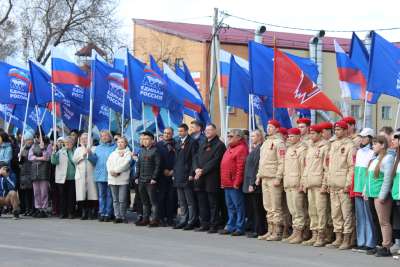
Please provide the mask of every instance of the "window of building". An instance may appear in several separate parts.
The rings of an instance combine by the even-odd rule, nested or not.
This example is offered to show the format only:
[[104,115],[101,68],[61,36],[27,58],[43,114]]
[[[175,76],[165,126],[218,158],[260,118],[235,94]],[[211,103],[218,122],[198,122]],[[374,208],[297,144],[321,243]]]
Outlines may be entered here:
[[351,116],[357,119],[360,119],[361,115],[361,110],[360,105],[354,104],[355,105],[351,105]]
[[391,106],[382,106],[382,120],[391,120],[392,118],[392,111]]

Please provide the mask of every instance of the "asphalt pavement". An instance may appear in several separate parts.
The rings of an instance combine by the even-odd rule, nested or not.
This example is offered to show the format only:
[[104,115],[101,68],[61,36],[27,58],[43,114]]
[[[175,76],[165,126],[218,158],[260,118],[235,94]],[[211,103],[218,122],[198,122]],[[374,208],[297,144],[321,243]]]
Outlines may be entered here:
[[0,267],[11,267],[54,267],[63,266],[67,267],[78,266],[195,266],[203,267],[214,266],[232,267],[253,266],[333,267],[340,266],[352,267],[359,266],[377,266],[381,267],[399,265],[400,263],[392,258],[378,258],[360,253],[322,248],[307,247],[300,245],[291,245],[278,242],[259,241],[245,237],[233,237],[164,228],[137,227],[132,224],[117,224],[92,221],[70,220],[66,219],[62,220],[57,218],[35,219],[28,217],[18,220],[14,220],[9,216],[2,215],[0,219]]

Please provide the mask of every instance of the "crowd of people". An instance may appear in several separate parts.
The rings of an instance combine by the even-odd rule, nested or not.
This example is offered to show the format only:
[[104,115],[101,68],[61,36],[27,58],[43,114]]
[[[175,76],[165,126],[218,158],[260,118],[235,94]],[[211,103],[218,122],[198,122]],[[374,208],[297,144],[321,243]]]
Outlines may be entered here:
[[346,249],[382,257],[400,253],[400,129],[395,131],[390,127],[384,127],[378,131],[366,127],[357,134],[355,118],[346,117],[335,123],[324,122],[312,125],[308,118],[297,119],[297,128],[283,129],[277,120],[269,120],[266,134],[260,130],[250,132],[239,129],[231,129],[228,134],[226,144],[220,140],[215,124],[202,125],[199,121],[179,125],[176,137],[172,128],[166,128],[157,142],[154,134],[146,130],[140,134],[140,150],[135,154],[125,137],[105,131],[100,132],[100,142],[95,145],[88,144],[88,134],[71,131],[70,136],[57,138],[57,144],[39,134],[13,137],[0,130],[0,211],[12,213],[16,219],[21,215],[39,218],[57,216],[61,219],[96,219],[101,222],[128,223],[127,209],[136,212],[135,226],[164,227],[225,235],[242,236],[268,241],[279,241],[310,246]]

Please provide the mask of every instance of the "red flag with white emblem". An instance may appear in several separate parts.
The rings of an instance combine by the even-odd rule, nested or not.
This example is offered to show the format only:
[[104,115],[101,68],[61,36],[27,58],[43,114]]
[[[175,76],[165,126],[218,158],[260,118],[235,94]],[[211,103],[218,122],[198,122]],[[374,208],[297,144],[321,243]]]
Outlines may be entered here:
[[333,103],[304,72],[300,69],[296,63],[292,61],[289,57],[277,49],[275,49],[274,66],[274,108],[287,108],[310,109],[329,111],[332,111],[342,116],[341,112]]

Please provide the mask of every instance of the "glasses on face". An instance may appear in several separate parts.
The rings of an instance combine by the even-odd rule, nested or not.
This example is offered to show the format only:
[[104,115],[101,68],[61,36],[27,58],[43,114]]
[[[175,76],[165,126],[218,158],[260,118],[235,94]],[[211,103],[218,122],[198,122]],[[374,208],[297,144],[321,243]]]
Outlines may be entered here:
[[233,138],[235,136],[231,135],[226,136],[229,138]]
[[398,135],[394,135],[395,140],[396,139],[400,139],[400,134],[396,134]]

